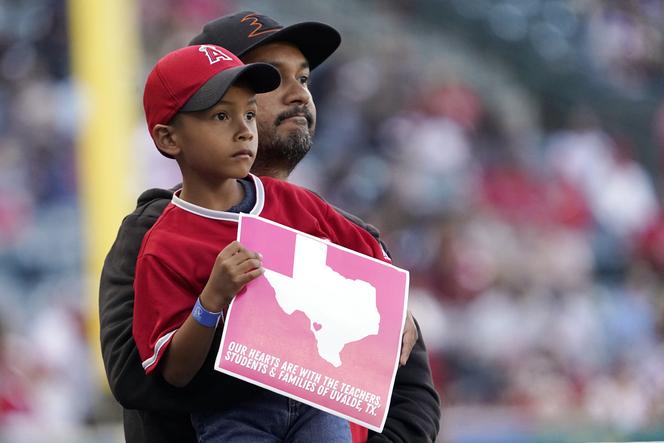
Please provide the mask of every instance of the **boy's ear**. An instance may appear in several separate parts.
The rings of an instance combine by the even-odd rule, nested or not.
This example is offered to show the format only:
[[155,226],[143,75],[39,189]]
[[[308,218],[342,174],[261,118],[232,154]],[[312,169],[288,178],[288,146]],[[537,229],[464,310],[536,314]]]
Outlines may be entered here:
[[177,144],[175,139],[173,126],[160,124],[156,124],[152,130],[152,137],[158,149],[169,156],[175,158],[180,153],[180,149]]

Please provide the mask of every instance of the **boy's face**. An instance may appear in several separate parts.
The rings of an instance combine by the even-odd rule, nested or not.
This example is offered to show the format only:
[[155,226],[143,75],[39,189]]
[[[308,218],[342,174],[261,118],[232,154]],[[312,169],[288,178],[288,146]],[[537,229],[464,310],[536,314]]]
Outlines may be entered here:
[[260,138],[260,152],[253,170],[258,174],[279,169],[291,171],[309,150],[315,129],[316,109],[308,85],[310,72],[308,62],[300,50],[294,45],[284,42],[274,42],[259,47],[250,51],[242,57],[244,63],[262,62],[269,63],[279,70],[281,77],[281,85],[273,91],[256,95],[259,111],[257,120]]
[[205,180],[216,180],[228,178],[241,178],[247,176],[256,156],[258,139],[257,135],[256,118],[257,108],[255,94],[250,88],[240,85],[233,85],[217,104],[207,110],[177,114],[173,122],[173,136],[180,151],[178,158],[183,174],[193,173]]

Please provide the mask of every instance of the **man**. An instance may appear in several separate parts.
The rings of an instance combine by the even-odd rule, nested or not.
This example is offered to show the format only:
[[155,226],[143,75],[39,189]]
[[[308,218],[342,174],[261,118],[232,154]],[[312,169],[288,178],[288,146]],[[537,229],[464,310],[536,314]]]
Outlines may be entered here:
[[[196,440],[187,414],[196,407],[214,408],[214,398],[225,394],[215,391],[215,385],[206,376],[184,388],[174,388],[157,376],[145,377],[132,335],[133,281],[137,254],[144,234],[150,228],[172,197],[172,190],[154,190],[145,191],[139,199],[137,209],[124,220],[114,244],[107,257],[102,274],[100,293],[100,312],[102,353],[112,392],[124,408],[125,435],[128,442],[192,442]],[[232,51],[246,63],[262,61],[272,64],[279,70],[282,80],[278,90],[257,96],[259,143],[257,158],[252,170],[256,174],[285,179],[309,150],[315,128],[315,107],[307,85],[310,72],[334,52],[341,42],[336,30],[324,24],[308,22],[283,27],[271,18],[250,12],[242,12],[220,18],[207,24],[189,44],[218,44]],[[397,372],[388,418],[382,434],[369,433],[369,442],[392,441],[414,442],[434,441],[438,432],[440,411],[439,400],[432,383],[426,350],[416,325],[409,314],[404,337],[400,368]],[[378,238],[378,232],[358,219],[342,212],[346,216]],[[212,368],[213,361],[207,361],[203,367]],[[218,346],[218,333],[213,346]]]

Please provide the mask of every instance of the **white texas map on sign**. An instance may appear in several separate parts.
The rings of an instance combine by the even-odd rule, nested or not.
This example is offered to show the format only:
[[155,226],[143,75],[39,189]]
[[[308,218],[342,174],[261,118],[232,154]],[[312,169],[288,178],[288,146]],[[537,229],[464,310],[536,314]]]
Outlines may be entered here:
[[315,335],[319,355],[337,368],[343,364],[339,355],[346,344],[364,339],[368,336],[379,334],[380,316],[376,303],[376,289],[365,281],[346,278],[326,265],[327,245],[319,241],[297,234],[296,241],[292,277],[266,269],[264,276],[275,291],[276,300],[283,311],[289,315],[301,310],[309,319],[311,332]]

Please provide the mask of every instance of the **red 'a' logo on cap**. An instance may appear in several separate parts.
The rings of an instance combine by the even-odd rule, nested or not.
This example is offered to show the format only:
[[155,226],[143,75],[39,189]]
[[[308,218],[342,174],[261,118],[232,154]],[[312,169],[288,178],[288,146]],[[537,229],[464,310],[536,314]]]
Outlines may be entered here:
[[202,45],[199,47],[199,51],[204,53],[207,57],[210,63],[213,64],[221,60],[229,61],[233,59],[232,58],[219,49],[215,47],[206,45]]
[[263,34],[268,33],[274,32],[282,28],[279,26],[272,28],[266,29],[262,29],[264,25],[261,21],[261,16],[257,16],[254,12],[243,17],[239,22],[243,23],[250,20],[249,25],[256,27],[248,35],[248,37],[255,37]]

